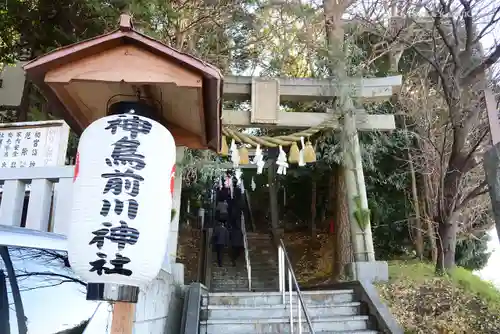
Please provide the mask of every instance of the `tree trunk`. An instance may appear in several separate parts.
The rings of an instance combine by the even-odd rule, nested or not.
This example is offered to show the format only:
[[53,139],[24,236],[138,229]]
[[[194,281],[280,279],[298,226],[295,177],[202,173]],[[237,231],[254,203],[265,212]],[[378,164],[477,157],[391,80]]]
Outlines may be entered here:
[[[334,243],[334,255],[333,278],[336,282],[342,277],[345,265],[351,261],[352,257],[352,252],[350,236],[350,221],[347,197],[347,191],[344,178],[345,168],[339,164],[335,168],[332,179],[336,187],[331,187],[330,192],[334,192],[336,201],[333,201],[334,216],[334,233],[333,237]],[[350,1],[334,0],[323,0],[323,6],[325,18],[325,26],[328,45],[329,75],[342,81],[346,76],[346,71],[344,47],[344,33],[342,16]]]
[[7,246],[0,246],[0,255],[4,263],[5,267],[7,271],[9,281],[11,286],[11,290],[14,302],[18,327],[19,334],[27,334],[28,332],[26,323],[26,319],[23,305],[17,280],[13,266]]
[[442,274],[453,268],[455,265],[455,255],[457,236],[457,225],[455,222],[451,222],[439,221],[438,219],[434,219],[439,222],[436,244],[437,242],[437,250],[436,273]]
[[316,219],[317,211],[316,213],[317,195],[317,183],[315,179],[313,178],[312,182],[311,195],[311,216],[310,229],[312,238],[315,238],[316,234]]
[[345,182],[345,168],[339,164],[334,171],[334,176],[332,179],[335,185],[335,186],[330,189],[335,193],[334,208],[334,233],[333,237],[334,243],[334,255],[333,278],[334,281],[339,281],[343,276],[346,265],[351,262],[353,258],[351,240],[349,213],[347,198],[347,190]]
[[[429,246],[431,250],[431,259],[433,263],[437,263],[437,245],[436,240],[437,237],[435,229],[435,223],[433,219],[435,216],[435,203],[434,199],[435,197],[430,187],[430,176],[425,173],[421,173],[419,177],[421,192],[423,195],[420,199],[422,202],[422,208],[423,216],[426,222],[427,237],[429,241]],[[418,141],[418,144],[422,152],[426,152],[425,143],[421,141]]]
[[278,195],[278,191],[276,181],[276,165],[274,161],[271,161],[268,168],[268,175],[269,193],[271,220],[271,224],[273,235],[277,236],[276,235],[279,225],[279,214]]
[[345,68],[340,67],[344,62],[343,41],[344,43],[344,31],[343,27],[342,16],[345,11],[346,5],[344,1],[334,0],[324,0],[323,4],[325,20],[326,33],[329,47],[328,49],[330,56],[330,66],[331,74],[335,76],[335,70],[345,71]]
[[410,172],[411,178],[412,199],[414,208],[415,215],[414,222],[411,228],[415,234],[414,241],[415,249],[417,257],[421,260],[423,259],[424,242],[423,241],[422,226],[421,217],[420,206],[417,188],[416,172],[414,167],[413,160],[406,122],[406,116],[402,115],[406,139],[408,147],[407,148],[407,154]]
[[427,222],[428,238],[430,242],[431,252],[431,259],[432,263],[437,263],[438,256],[438,252],[436,239],[435,224],[433,220],[429,217],[428,216]]
[[415,235],[415,251],[419,260],[423,260],[424,248],[424,239],[422,233],[422,220],[420,212],[420,203],[418,197],[417,184],[417,180],[415,174],[415,169],[413,165],[412,158],[410,153],[408,153],[408,158],[410,162],[411,186],[412,198],[413,202],[413,206],[415,210],[415,217],[413,226],[413,230]]

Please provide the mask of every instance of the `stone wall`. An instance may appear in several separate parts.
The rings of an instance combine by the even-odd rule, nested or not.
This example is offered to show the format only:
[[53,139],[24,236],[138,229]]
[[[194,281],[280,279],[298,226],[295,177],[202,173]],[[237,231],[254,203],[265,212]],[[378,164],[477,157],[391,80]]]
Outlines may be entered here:
[[139,299],[136,308],[134,334],[180,334],[180,327],[182,312],[185,286],[183,285],[184,276],[183,264],[176,263],[171,266],[172,274],[162,270],[153,282],[140,292]]

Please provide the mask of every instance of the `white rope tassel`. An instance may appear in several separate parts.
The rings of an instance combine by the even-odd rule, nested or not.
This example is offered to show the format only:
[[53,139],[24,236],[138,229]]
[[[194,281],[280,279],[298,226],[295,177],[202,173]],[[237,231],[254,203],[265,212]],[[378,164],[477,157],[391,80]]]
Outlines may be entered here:
[[257,164],[258,162],[259,161],[263,159],[261,146],[258,144],[255,151],[255,155],[251,163],[253,164]]
[[231,199],[235,198],[234,197],[234,189],[233,182],[232,178],[229,178],[229,186]]
[[263,160],[260,160],[257,164],[257,174],[262,174],[265,163]]
[[276,163],[278,165],[277,174],[284,175],[286,175],[287,169],[289,166],[288,162],[287,164],[287,159],[286,154],[283,150],[282,146],[280,144],[279,149],[279,154]]
[[233,166],[234,168],[238,168],[240,159],[238,149],[236,143],[234,139],[233,138],[231,142],[230,149],[231,161],[233,162]]
[[243,171],[239,168],[235,170],[235,176],[237,180],[237,184],[240,188],[242,194],[243,194],[245,190],[244,186],[243,177],[242,179]]
[[304,152],[305,146],[304,137],[302,137],[300,138],[301,144],[301,148],[299,152],[299,161],[298,165],[300,166],[304,166],[307,164],[304,161]]
[[236,168],[238,169],[235,169],[235,176],[237,180],[237,185],[241,185],[242,183],[242,178],[241,178],[243,173],[241,169],[240,168]]
[[260,146],[261,145],[257,145],[254,158],[253,157],[252,164],[257,164],[257,174],[262,174],[265,163],[263,159],[262,150]]
[[240,184],[241,194],[244,194],[245,190],[245,188],[243,180],[241,180],[241,186]]
[[251,187],[252,191],[255,191],[256,189],[256,184],[254,180],[254,178],[252,175],[251,183]]

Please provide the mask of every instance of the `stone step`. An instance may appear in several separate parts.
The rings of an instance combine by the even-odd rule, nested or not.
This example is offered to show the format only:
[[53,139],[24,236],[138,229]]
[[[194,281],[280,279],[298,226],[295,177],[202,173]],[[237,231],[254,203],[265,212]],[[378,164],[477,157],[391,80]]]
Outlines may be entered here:
[[249,250],[256,250],[256,251],[260,249],[270,250],[275,252],[277,251],[277,247],[273,244],[271,240],[257,239],[247,239],[249,240],[248,244],[249,248]]
[[213,281],[229,279],[234,280],[246,280],[248,279],[247,274],[246,272],[242,272],[237,274],[231,273],[227,273],[220,272],[216,273],[213,273],[212,280]]
[[[278,292],[224,292],[222,293],[211,293],[207,296],[204,296],[202,300],[202,306],[213,305],[233,305],[250,306],[273,305],[277,305],[283,303],[283,298],[282,293]],[[304,291],[302,294],[304,301],[307,306],[311,305],[338,304],[354,302],[354,290],[323,290],[321,291]],[[298,298],[295,292],[292,295],[292,302],[296,304]],[[289,294],[285,292],[285,299],[288,303],[289,298]]]
[[[202,311],[202,320],[229,319],[254,319],[279,318],[289,318],[290,314],[290,309],[289,304],[282,305],[263,305],[254,307],[242,306],[210,305]],[[361,303],[357,302],[328,305],[316,305],[308,306],[307,311],[312,321],[322,317],[345,316],[352,316],[360,314]],[[298,305],[294,303],[292,311],[294,318],[298,317]],[[302,319],[305,319],[304,315],[301,308],[301,313]]]
[[248,287],[248,283],[225,283],[223,284],[212,284],[211,286],[211,290],[215,292],[224,292],[230,290],[230,291],[239,292],[247,292],[249,291]]
[[231,278],[221,279],[223,278],[216,279],[212,279],[212,284],[216,282],[218,282],[235,285],[248,285],[248,280],[246,277],[242,277],[240,278]]
[[[258,270],[262,270],[270,268],[278,268],[278,261],[273,259],[274,258],[256,258],[256,256],[251,256],[250,259],[250,264],[252,268],[253,269]],[[269,256],[265,254],[259,256]]]
[[261,278],[272,277],[278,278],[278,271],[277,267],[276,269],[271,267],[266,269],[262,268],[254,268],[252,265],[251,270],[252,275],[257,275]]
[[[277,252],[270,236],[268,233],[259,233],[252,232],[247,233],[248,243],[248,252],[251,269],[252,291],[276,291],[278,287],[278,263]],[[222,268],[217,266],[214,252],[214,261],[212,267],[211,291],[248,291],[248,279],[246,263],[244,254],[238,259],[236,267],[232,267],[230,259],[230,250],[229,248],[224,251]]]
[[[221,320],[208,320],[200,321],[200,333],[205,334],[235,334],[258,333],[290,333],[291,331],[289,319],[261,319],[257,321],[254,319],[223,319]],[[369,329],[371,324],[369,316],[336,316],[334,317],[325,317],[312,321],[313,331],[348,331],[365,330]],[[303,332],[307,333],[309,329],[307,323],[303,321],[301,325]],[[295,318],[293,331],[298,331],[298,323]]]
[[[380,334],[378,331],[374,330],[356,330],[352,331],[315,331],[315,334]],[[244,333],[246,334],[275,334],[277,333],[272,333],[252,332]],[[306,331],[301,332],[305,334],[310,333],[307,331]]]
[[[250,256],[255,255],[267,255],[272,256],[277,258],[277,251],[271,248],[268,248],[252,249],[250,245],[249,248],[249,254]],[[253,246],[256,247],[258,247],[258,245]]]
[[263,250],[271,252],[277,253],[277,248],[270,240],[256,239],[248,239],[248,248],[249,252]]
[[375,330],[356,330],[352,331],[348,330],[350,331],[315,331],[316,334],[379,334],[379,332]]
[[251,277],[252,281],[265,282],[278,282],[279,280],[278,275],[277,273],[272,275],[267,274],[265,275],[258,275],[254,272],[253,271]]
[[272,240],[270,234],[266,233],[251,232],[247,232],[246,235],[247,235],[247,239],[258,240],[262,240],[271,241]]
[[379,334],[379,332],[375,330],[371,330],[367,329],[369,330],[358,330],[350,331],[352,330],[344,331],[315,331],[316,334]]
[[278,258],[276,254],[274,253],[268,252],[270,253],[262,252],[254,253],[256,252],[250,252],[249,255],[250,261],[251,263],[272,264],[277,264],[278,262]]
[[218,267],[216,264],[212,266],[211,279],[210,287],[212,291],[249,291],[248,286],[248,277],[246,267],[239,262],[235,268],[230,264],[224,262],[223,267]]
[[[211,291],[216,292],[225,292],[229,291],[236,292],[249,292],[248,281],[228,282],[221,281],[211,282]],[[278,284],[273,282],[252,282],[251,289],[252,292],[275,292],[278,288],[277,289]]]
[[272,266],[277,265],[278,261],[277,257],[275,260],[274,254],[263,254],[261,253],[257,254],[251,253],[250,255],[249,253],[250,263],[252,266],[261,265],[265,266],[274,265]]

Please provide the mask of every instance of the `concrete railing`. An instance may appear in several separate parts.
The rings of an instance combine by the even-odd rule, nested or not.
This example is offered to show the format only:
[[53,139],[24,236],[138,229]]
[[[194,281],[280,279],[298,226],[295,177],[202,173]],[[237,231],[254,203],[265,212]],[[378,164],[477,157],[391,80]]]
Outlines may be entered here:
[[[40,232],[46,235],[51,234],[66,235],[68,229],[71,198],[72,200],[74,166],[66,166],[62,167],[45,167],[0,169],[0,183],[2,187],[0,205],[0,233],[6,231],[17,231],[23,234],[27,234],[18,230],[22,228],[34,232]],[[17,245],[13,241],[11,245]]]

